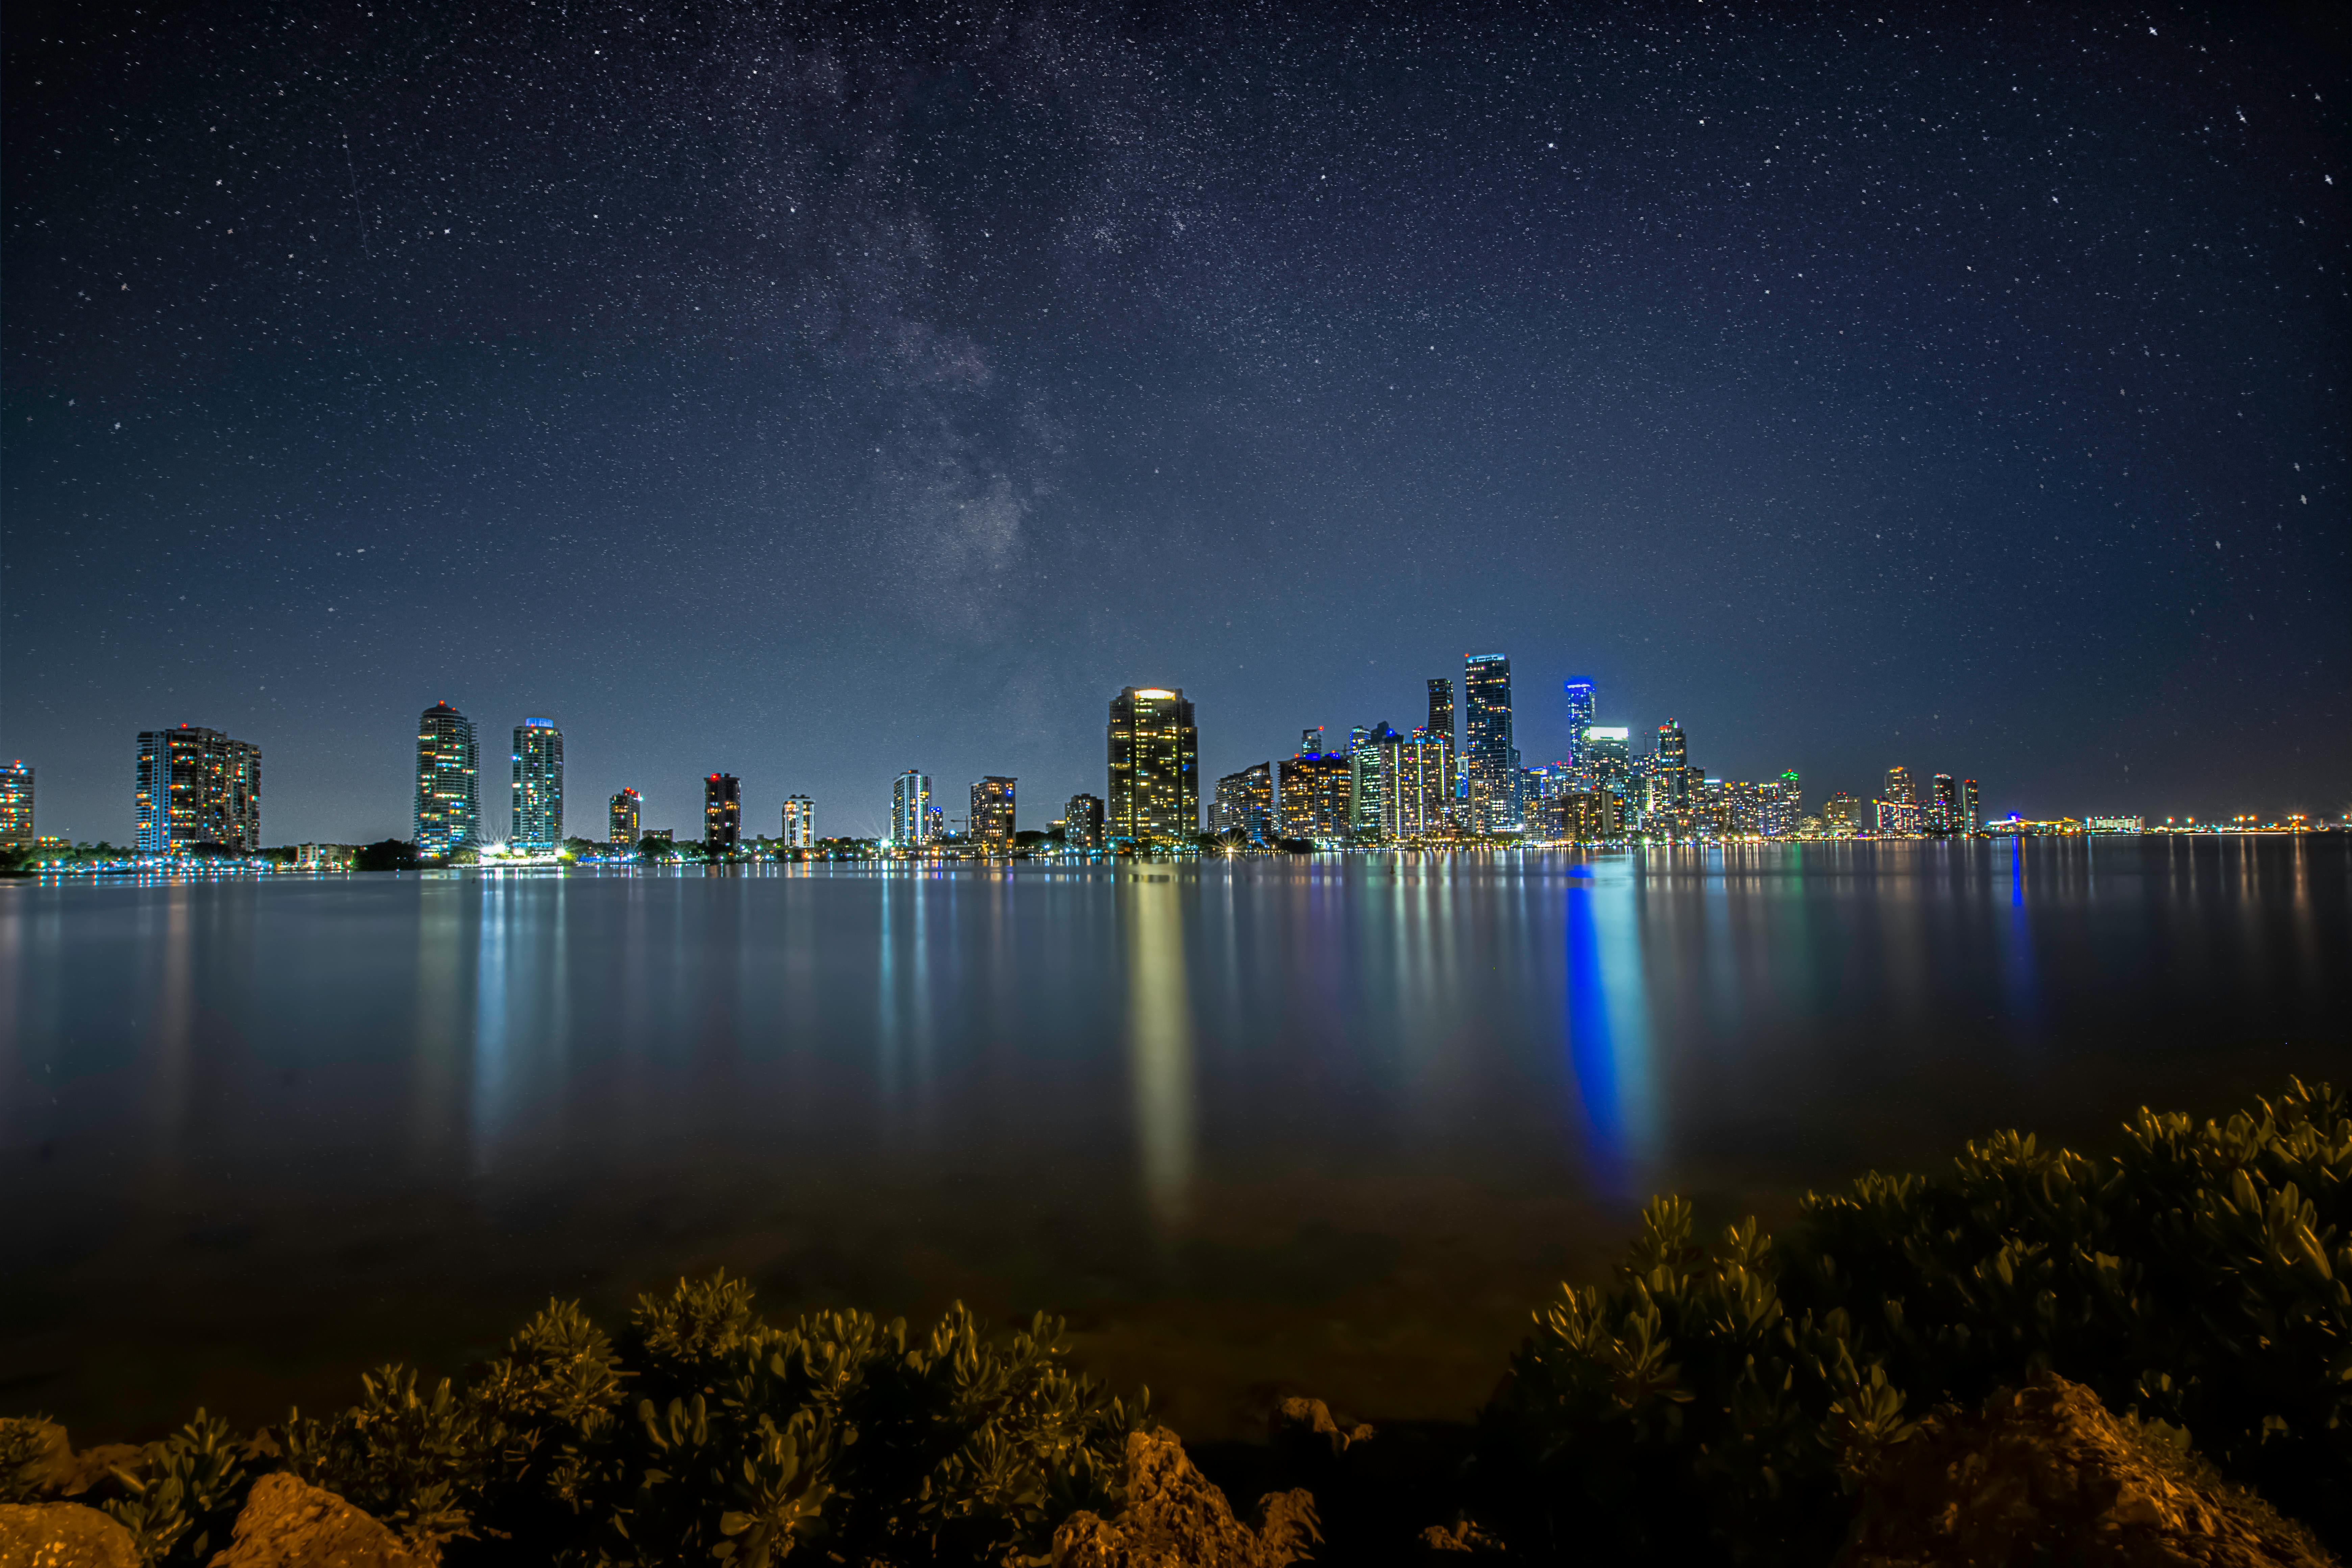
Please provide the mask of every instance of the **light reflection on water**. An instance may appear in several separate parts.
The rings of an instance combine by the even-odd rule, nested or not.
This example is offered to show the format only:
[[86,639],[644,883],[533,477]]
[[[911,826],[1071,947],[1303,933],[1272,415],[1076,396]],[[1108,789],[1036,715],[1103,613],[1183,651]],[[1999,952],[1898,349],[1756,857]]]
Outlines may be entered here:
[[0,1320],[0,1390],[70,1406],[87,1334],[183,1289],[225,1291],[224,1343],[247,1332],[249,1278],[298,1279],[313,1314],[359,1294],[395,1313],[499,1279],[529,1300],[563,1282],[729,1260],[802,1299],[998,1291],[1009,1306],[1250,1301],[1372,1335],[1408,1319],[1438,1333],[1484,1291],[1510,1322],[1573,1239],[1530,1244],[1529,1226],[1607,1228],[1661,1187],[1766,1202],[1870,1163],[1921,1163],[1999,1124],[2092,1137],[2145,1099],[2214,1110],[2291,1071],[2342,1076],[2352,990],[2343,840],[1790,847],[1631,855],[1284,859],[1090,868],[785,868],[762,872],[405,877],[0,888],[0,1263],[49,1305]]

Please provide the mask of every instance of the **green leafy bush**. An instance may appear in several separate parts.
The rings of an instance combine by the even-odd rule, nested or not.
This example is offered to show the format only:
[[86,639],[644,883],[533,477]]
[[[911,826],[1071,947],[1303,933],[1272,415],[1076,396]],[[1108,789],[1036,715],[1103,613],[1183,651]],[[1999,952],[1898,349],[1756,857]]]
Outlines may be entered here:
[[1564,1291],[1513,1360],[1510,1384],[1482,1416],[1481,1477],[1489,1510],[1522,1549],[1565,1559],[1706,1555],[1725,1562],[1825,1562],[1850,1516],[1846,1496],[1874,1453],[1937,1405],[1969,1405],[2045,1368],[2088,1385],[2113,1409],[2185,1428],[2199,1453],[2341,1549],[2352,1529],[2352,1105],[2335,1089],[2301,1086],[2221,1123],[2141,1111],[2116,1157],[2095,1161],[2011,1132],[1970,1145],[1944,1177],[1864,1175],[1842,1193],[1808,1197],[1794,1229],[1776,1245],[1746,1221],[1711,1249],[1693,1245],[1688,1207],[1675,1199],[1654,1204],[1614,1285]]

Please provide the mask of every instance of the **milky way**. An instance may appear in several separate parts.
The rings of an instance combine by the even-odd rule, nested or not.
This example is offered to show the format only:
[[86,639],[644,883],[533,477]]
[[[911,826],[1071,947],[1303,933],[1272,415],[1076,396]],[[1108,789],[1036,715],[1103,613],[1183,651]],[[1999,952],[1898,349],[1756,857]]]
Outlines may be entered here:
[[1019,775],[1024,828],[1102,781],[1104,704],[1124,684],[1181,685],[1196,702],[1211,775],[1288,752],[1302,726],[1414,721],[1423,682],[1483,650],[1512,655],[1525,760],[1561,748],[1563,678],[1596,679],[1603,722],[1682,721],[1706,772],[1863,790],[1890,763],[1979,776],[1996,811],[2340,809],[2352,764],[2352,561],[2347,561],[2346,52],[2340,30],[2179,10],[1722,7],[1646,8],[1024,9],[864,12],[595,5],[15,8],[5,41],[5,506],[0,751],[40,768],[43,832],[123,837],[135,731],[193,721],[264,746],[269,842],[404,833],[414,714],[446,698],[493,740],[528,713],[564,727],[574,832],[624,784],[647,795],[647,823],[691,830],[698,774],[733,771],[763,832],[788,792],[815,796],[821,832],[874,831],[897,770]]

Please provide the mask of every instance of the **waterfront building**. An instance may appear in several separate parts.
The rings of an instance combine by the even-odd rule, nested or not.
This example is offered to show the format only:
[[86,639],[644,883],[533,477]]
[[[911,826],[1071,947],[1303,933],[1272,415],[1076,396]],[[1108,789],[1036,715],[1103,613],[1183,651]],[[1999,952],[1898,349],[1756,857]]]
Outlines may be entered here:
[[418,725],[414,822],[414,838],[421,856],[442,857],[481,841],[476,734],[472,721],[444,701],[423,711]]
[[1917,803],[1915,787],[1906,767],[1898,765],[1888,769],[1885,777],[1884,801],[1888,804],[1902,806],[1916,806]]
[[1105,804],[1101,798],[1087,793],[1071,796],[1066,806],[1064,820],[1065,843],[1068,847],[1088,853],[1098,851],[1104,847]]
[[644,831],[643,837],[665,844],[674,843],[674,830],[670,828],[648,828]]
[[550,719],[528,717],[513,731],[511,845],[516,848],[552,851],[562,840],[563,741],[561,731]]
[[1882,837],[1915,837],[1920,830],[1918,806],[1908,801],[1881,800],[1874,803],[1875,830]]
[[1460,761],[1456,740],[1454,680],[1450,678],[1432,678],[1427,680],[1428,721],[1424,730],[1415,733],[1438,746],[1444,769],[1444,829],[1449,832],[1459,831],[1462,816],[1458,807],[1460,790]]
[[1257,845],[1269,844],[1276,835],[1275,812],[1275,782],[1272,763],[1263,762],[1217,780],[1213,810],[1213,829],[1220,835],[1236,834]]
[[1589,734],[1596,710],[1597,693],[1595,684],[1589,679],[1573,679],[1564,682],[1563,689],[1569,733],[1569,755],[1567,761],[1573,777],[1573,787],[1579,791],[1590,791],[1594,787],[1589,747]]
[[1180,689],[1127,688],[1110,701],[1108,731],[1108,838],[1139,844],[1190,840],[1200,832],[1197,763],[1198,737],[1193,707]]
[[0,847],[30,847],[36,843],[35,812],[36,770],[16,759],[0,772]]
[[1616,799],[1621,821],[1630,797],[1633,780],[1629,730],[1624,727],[1586,726],[1584,766],[1587,776],[1581,783],[1584,790],[1608,794]]
[[974,782],[970,788],[969,834],[986,853],[1010,853],[1016,837],[1014,777],[990,775]]
[[1959,819],[1957,830],[1968,834],[1974,835],[1982,829],[1982,819],[1978,782],[1971,778],[1960,780],[1958,789],[1958,808]]
[[1797,770],[1786,770],[1779,778],[1778,825],[1772,831],[1779,837],[1796,837],[1801,831],[1800,824],[1803,818],[1801,779]]
[[782,806],[781,845],[787,849],[811,849],[814,846],[813,800],[804,795],[793,795],[786,797]]
[[1349,753],[1349,822],[1350,837],[1359,842],[1379,842],[1386,836],[1387,801],[1396,760],[1391,748],[1402,739],[1385,721],[1373,727],[1358,726],[1351,730]]
[[1283,837],[1322,844],[1344,842],[1349,835],[1349,772],[1348,757],[1339,754],[1312,753],[1284,760],[1278,767],[1279,785],[1277,814]]
[[1623,832],[1617,798],[1603,790],[1565,792],[1546,804],[1547,825],[1553,838],[1578,843],[1610,842],[1622,837]]
[[242,854],[260,848],[260,752],[258,747],[210,729],[184,724],[169,730],[139,733],[134,786],[137,849],[142,854],[173,854],[209,843]]
[[1825,830],[1832,837],[1852,837],[1860,831],[1863,824],[1862,803],[1851,794],[1840,792],[1830,795],[1824,803],[1822,819]]
[[938,813],[930,806],[930,781],[929,776],[911,768],[897,776],[893,781],[890,842],[902,850],[920,847],[938,837]]
[[1509,664],[1507,654],[1465,656],[1464,752],[1468,786],[1468,803],[1471,830],[1481,835],[1503,834],[1517,829],[1517,778],[1513,732]]
[[639,840],[642,801],[638,792],[631,788],[625,788],[610,798],[608,812],[608,842],[617,847],[634,847]]
[[714,857],[735,852],[740,846],[740,781],[733,775],[717,773],[706,777],[705,844],[707,851]]
[[1383,777],[1383,834],[1392,841],[1424,841],[1450,837],[1454,825],[1452,749],[1449,738],[1421,728],[1409,738],[1400,738],[1389,749],[1389,763]]

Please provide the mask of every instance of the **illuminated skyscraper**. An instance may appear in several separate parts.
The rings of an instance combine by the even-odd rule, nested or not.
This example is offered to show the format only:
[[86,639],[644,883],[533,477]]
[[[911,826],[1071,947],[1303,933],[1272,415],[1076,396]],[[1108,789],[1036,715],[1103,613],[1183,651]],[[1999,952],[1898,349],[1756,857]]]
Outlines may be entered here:
[[617,847],[635,847],[639,841],[642,801],[638,792],[626,788],[610,798],[608,813],[608,842]]
[[1965,830],[1959,827],[1959,808],[1955,783],[1951,775],[1937,773],[1931,776],[1929,805],[1927,813],[1927,826],[1929,831],[1941,834]]
[[1494,654],[1465,657],[1464,757],[1466,766],[1471,830],[1481,835],[1508,832],[1518,826],[1517,765],[1513,735],[1510,676],[1507,655]]
[[1409,737],[1393,740],[1384,747],[1382,835],[1392,842],[1425,841],[1447,837],[1454,830],[1451,748],[1445,738],[1422,728]]
[[898,776],[893,783],[891,825],[891,843],[901,849],[918,848],[929,843],[936,835],[935,816],[930,805],[930,779],[917,770],[909,770]]
[[705,845],[708,851],[714,856],[733,853],[740,845],[740,780],[733,775],[714,773],[706,777]]
[[258,748],[216,731],[184,724],[170,730],[140,733],[134,794],[137,816],[136,845],[141,853],[171,854],[208,843],[247,854],[259,847],[260,755]]
[[1321,755],[1323,749],[1324,728],[1319,726],[1302,729],[1300,745],[1295,755],[1299,756]]
[[1197,734],[1193,707],[1180,689],[1127,688],[1109,703],[1108,742],[1108,837],[1139,843],[1189,839],[1199,832]]
[[782,805],[781,843],[783,847],[790,849],[808,849],[814,847],[813,801],[804,794],[787,796]]
[[35,770],[18,760],[0,771],[0,847],[30,847],[37,836],[35,824]]
[[1630,731],[1623,727],[1586,726],[1587,789],[1611,795],[1616,803],[1613,817],[1622,825],[1633,803]]
[[1862,802],[1849,793],[1841,792],[1831,795],[1824,803],[1822,818],[1825,830],[1833,837],[1851,837],[1860,831],[1864,824]]
[[1213,829],[1221,835],[1238,834],[1253,844],[1267,844],[1276,837],[1274,773],[1270,763],[1262,763],[1217,780],[1213,810]]
[[1588,792],[1592,786],[1588,737],[1596,710],[1596,687],[1590,679],[1565,681],[1564,691],[1569,734],[1569,762],[1574,789]]
[[1444,777],[1444,829],[1458,832],[1462,821],[1457,807],[1459,768],[1454,706],[1454,683],[1451,678],[1433,678],[1428,680],[1428,721],[1424,734],[1440,747]]
[[424,711],[419,720],[414,819],[415,842],[421,855],[438,858],[480,841],[477,745],[473,723],[464,715],[443,701]]
[[1687,816],[1692,804],[1685,735],[1675,721],[1671,719],[1659,728],[1652,793],[1654,802],[1660,803],[1677,818],[1670,831],[1679,832],[1687,830]]
[[1104,846],[1105,802],[1090,794],[1079,794],[1069,798],[1065,812],[1065,844],[1070,848],[1089,853],[1100,850]]
[[1389,814],[1387,801],[1396,761],[1392,749],[1402,738],[1384,721],[1375,726],[1351,729],[1348,757],[1349,771],[1349,821],[1352,837],[1362,842],[1377,842],[1385,837]]
[[1980,831],[1983,826],[1978,782],[1972,779],[1962,779],[1958,786],[1958,818],[1955,825],[1955,831],[1972,835]]
[[992,775],[977,780],[970,789],[970,835],[988,853],[1010,853],[1016,833],[1015,812],[1015,778]]
[[550,719],[528,718],[513,731],[511,844],[518,848],[551,850],[562,840],[563,742],[562,733]]
[[1348,758],[1340,754],[1304,753],[1279,763],[1278,817],[1283,837],[1322,844],[1343,843],[1349,836],[1349,773]]
[[1916,806],[1917,803],[1915,788],[1906,767],[1897,765],[1889,769],[1886,773],[1885,800],[1891,804],[1906,806]]

